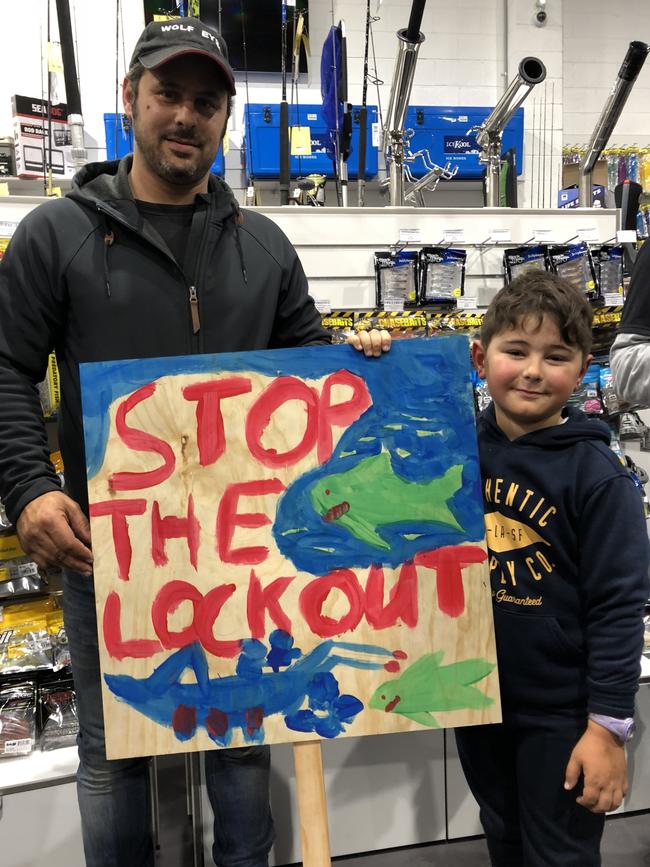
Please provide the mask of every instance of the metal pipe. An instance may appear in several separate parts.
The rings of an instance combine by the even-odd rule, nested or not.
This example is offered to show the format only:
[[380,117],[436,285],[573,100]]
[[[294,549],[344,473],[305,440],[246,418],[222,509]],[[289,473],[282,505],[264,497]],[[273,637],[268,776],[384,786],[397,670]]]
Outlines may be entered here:
[[498,207],[500,203],[501,141],[504,128],[535,86],[546,78],[546,69],[542,61],[535,57],[524,57],[520,63],[517,74],[489,116],[476,130],[476,140],[482,151],[479,157],[480,161],[486,165],[486,203],[488,207]]
[[644,42],[635,41],[631,42],[616,79],[595,128],[580,167],[579,190],[581,207],[592,207],[591,178],[594,166],[607,144],[635,82],[645,62],[650,47]]
[[68,0],[56,0],[57,15],[66,93],[66,101],[68,113],[68,121],[71,137],[71,157],[74,164],[78,166],[84,165],[87,161],[84,139],[84,124],[81,109],[81,103],[74,48],[69,4]]
[[390,205],[399,206],[404,205],[405,119],[410,97],[420,45],[426,37],[419,30],[421,23],[426,0],[413,0],[408,27],[397,32],[398,50],[392,81],[388,111],[383,132],[383,146],[389,176]]

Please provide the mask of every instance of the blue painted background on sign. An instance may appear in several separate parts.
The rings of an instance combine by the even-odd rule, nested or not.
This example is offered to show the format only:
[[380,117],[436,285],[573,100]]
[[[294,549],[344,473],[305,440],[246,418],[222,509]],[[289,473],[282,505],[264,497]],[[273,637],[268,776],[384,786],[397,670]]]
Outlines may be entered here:
[[[421,551],[483,539],[484,529],[467,340],[464,336],[452,335],[427,339],[395,341],[390,352],[379,359],[368,359],[348,346],[300,347],[285,350],[104,362],[80,365],[88,478],[92,478],[102,466],[107,445],[110,404],[160,377],[183,374],[257,373],[271,377],[291,375],[314,380],[343,369],[362,377],[373,401],[364,414],[344,432],[328,461],[297,479],[279,499],[273,531],[279,550],[301,571],[322,575],[334,569],[382,564],[397,567]],[[384,546],[362,540],[336,521],[327,523],[316,510],[311,496],[315,486],[323,479],[357,471],[361,461],[388,456],[392,483],[422,485],[441,479],[451,467],[462,467],[462,486],[447,502],[453,521],[414,521],[407,498],[396,502],[392,525],[376,528]],[[222,469],[211,468],[211,472],[229,472],[226,459]],[[360,485],[366,484],[361,473]]]

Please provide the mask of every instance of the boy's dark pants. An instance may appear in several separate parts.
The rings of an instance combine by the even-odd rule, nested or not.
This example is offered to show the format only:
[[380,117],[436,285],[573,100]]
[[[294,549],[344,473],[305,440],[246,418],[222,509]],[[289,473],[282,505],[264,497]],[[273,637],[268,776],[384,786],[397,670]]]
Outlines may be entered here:
[[502,724],[460,728],[455,731],[460,759],[470,788],[480,807],[480,815],[493,867],[599,867],[601,861],[599,851],[605,816],[594,814],[574,801],[582,790],[582,777],[575,789],[567,792],[563,788],[566,766],[573,748],[586,728],[585,718],[540,716],[522,718]]

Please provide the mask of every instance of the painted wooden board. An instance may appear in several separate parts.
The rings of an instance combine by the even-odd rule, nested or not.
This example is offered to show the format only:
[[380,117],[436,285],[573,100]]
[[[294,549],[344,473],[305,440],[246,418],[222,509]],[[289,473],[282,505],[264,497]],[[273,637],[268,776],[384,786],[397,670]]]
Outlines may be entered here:
[[400,341],[381,359],[367,359],[348,346],[303,347],[287,350],[96,363],[81,366],[85,437],[108,757],[114,758],[260,743],[290,742],[500,721],[496,656],[466,337],[452,336]]

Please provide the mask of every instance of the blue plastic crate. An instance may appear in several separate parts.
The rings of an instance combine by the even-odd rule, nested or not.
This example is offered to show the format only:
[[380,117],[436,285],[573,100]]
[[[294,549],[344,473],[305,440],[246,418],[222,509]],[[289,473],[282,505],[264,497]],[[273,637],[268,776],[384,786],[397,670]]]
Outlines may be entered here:
[[[106,141],[107,159],[112,160],[121,158],[133,151],[133,133],[127,117],[123,114],[105,113],[104,118]],[[212,173],[223,176],[224,172],[224,159],[221,147],[211,168]],[[116,116],[117,118],[117,151],[115,134],[116,128]]]
[[[246,165],[255,178],[279,178],[280,160],[279,104],[267,104],[257,103],[245,105],[244,122]],[[289,106],[289,121],[292,126],[310,127],[312,152],[310,156],[291,156],[290,161],[290,173],[293,178],[314,173],[334,177],[334,169],[331,156],[326,149],[331,137],[322,116],[320,104]],[[366,179],[375,177],[378,167],[378,153],[372,142],[372,124],[377,122],[377,107],[368,105],[367,110]],[[358,138],[359,134],[358,113],[361,106],[352,106],[353,128],[352,133],[352,152],[347,161],[349,178],[358,178]]]
[[[486,168],[478,159],[479,149],[474,135],[469,133],[470,128],[480,125],[493,110],[489,107],[433,106],[410,106],[407,112],[405,126],[415,132],[409,144],[412,151],[427,149],[433,162],[442,166],[451,161],[451,167],[458,166],[458,178],[481,178]],[[502,153],[515,148],[517,175],[523,171],[523,144],[524,108],[519,108],[503,132]],[[409,165],[414,177],[421,177],[427,172],[421,159]]]

